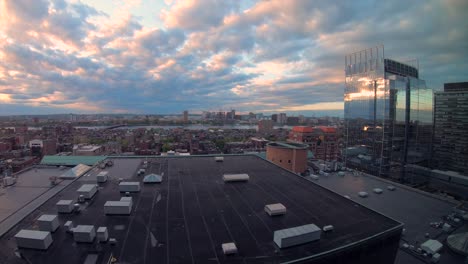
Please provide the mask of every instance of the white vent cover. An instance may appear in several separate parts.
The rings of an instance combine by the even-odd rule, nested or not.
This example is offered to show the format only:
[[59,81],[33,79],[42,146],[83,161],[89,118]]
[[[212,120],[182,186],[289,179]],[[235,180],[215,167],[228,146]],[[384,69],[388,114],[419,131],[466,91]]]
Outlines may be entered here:
[[277,204],[270,204],[266,205],[264,209],[270,216],[283,215],[286,213],[286,208],[283,204],[279,203],[275,203]]
[[244,181],[248,181],[249,179],[249,175],[247,174],[224,174],[223,177],[224,182],[229,182]]
[[281,248],[289,247],[310,242],[320,239],[321,233],[321,229],[314,224],[310,224],[286,229],[278,230],[274,232],[274,242]]
[[231,242],[232,243],[226,243],[222,244],[223,253],[226,255],[235,254],[237,253],[237,248],[235,243]]
[[390,185],[386,187],[388,188],[387,189],[391,191],[394,191],[396,188],[394,186]]
[[224,157],[215,157],[215,161],[218,162],[223,162],[224,161]]
[[381,194],[383,191],[383,190],[379,188],[375,188],[374,187],[373,192],[377,194]]
[[358,193],[359,196],[363,198],[364,198],[368,196],[368,193],[363,191],[362,191]]

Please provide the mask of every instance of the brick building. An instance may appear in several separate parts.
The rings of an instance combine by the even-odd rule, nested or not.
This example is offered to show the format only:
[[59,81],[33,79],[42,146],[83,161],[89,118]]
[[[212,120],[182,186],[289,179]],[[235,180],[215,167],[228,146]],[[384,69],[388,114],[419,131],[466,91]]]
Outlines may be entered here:
[[309,145],[310,150],[313,152],[314,156],[318,159],[329,161],[337,160],[339,156],[340,152],[340,148],[341,138],[336,128],[332,127],[322,126],[313,127],[303,126],[295,126],[289,134],[288,138],[288,142],[303,143]]
[[308,146],[304,144],[293,143],[277,142],[272,142],[267,144],[266,148],[267,160],[268,160],[279,166],[296,173],[304,173],[307,169],[307,156]]

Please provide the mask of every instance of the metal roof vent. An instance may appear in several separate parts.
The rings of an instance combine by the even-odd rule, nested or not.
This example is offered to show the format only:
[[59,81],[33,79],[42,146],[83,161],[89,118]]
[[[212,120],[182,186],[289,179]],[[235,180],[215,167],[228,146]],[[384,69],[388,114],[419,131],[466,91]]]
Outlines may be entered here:
[[314,224],[310,224],[286,229],[278,230],[274,232],[274,242],[281,248],[289,247],[315,241],[320,239],[321,233],[322,230]]
[[223,162],[224,161],[224,157],[215,157],[215,161],[218,162]]
[[373,192],[377,194],[381,194],[383,191],[383,190],[379,188],[375,188],[374,187]]
[[226,255],[235,254],[237,253],[237,248],[235,243],[233,242],[229,242],[231,243],[226,243],[222,244],[223,253]]
[[231,182],[244,181],[248,181],[249,179],[249,175],[247,174],[224,174],[223,177],[224,182]]
[[363,198],[364,198],[368,197],[368,193],[363,191],[362,191],[358,193],[359,196]]
[[286,214],[286,208],[283,204],[279,203],[275,203],[277,204],[270,204],[266,205],[264,209],[268,214],[268,215],[273,216],[282,215]]

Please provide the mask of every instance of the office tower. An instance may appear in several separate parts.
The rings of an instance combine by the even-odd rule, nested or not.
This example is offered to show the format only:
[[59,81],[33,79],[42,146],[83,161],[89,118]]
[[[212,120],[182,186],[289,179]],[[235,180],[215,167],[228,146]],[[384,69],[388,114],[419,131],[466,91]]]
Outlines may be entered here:
[[280,113],[278,116],[278,123],[281,124],[286,124],[287,118],[287,117],[286,113]]
[[273,122],[277,123],[278,121],[278,114],[272,114],[271,118],[273,121]]
[[462,82],[460,83],[448,83],[444,84],[444,91],[435,93],[434,98],[434,132],[433,155],[433,166],[438,169],[457,171],[468,176],[468,82]]
[[184,111],[183,112],[183,120],[184,122],[188,122],[188,111],[186,110]]
[[412,164],[427,166],[430,159],[432,135],[432,106],[433,94],[432,90],[427,88],[424,80],[419,79],[419,72],[417,62],[402,63],[385,57],[383,45],[350,54],[345,57],[345,115],[345,143],[344,160],[347,166],[361,169],[378,176],[389,177],[400,180],[405,180],[404,169],[406,164]]

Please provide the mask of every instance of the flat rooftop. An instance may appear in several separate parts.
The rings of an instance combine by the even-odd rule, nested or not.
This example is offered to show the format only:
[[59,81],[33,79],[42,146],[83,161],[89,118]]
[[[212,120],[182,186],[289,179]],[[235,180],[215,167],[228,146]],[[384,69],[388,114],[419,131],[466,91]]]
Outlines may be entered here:
[[72,182],[69,180],[57,180],[58,185],[51,187],[49,177],[54,176],[59,176],[71,168],[45,167],[34,167],[32,168],[21,172],[16,175],[17,182],[13,185],[0,188],[0,237],[21,219],[36,209],[37,206],[46,201]]
[[[100,184],[99,191],[92,200],[81,205],[81,212],[77,214],[59,214],[60,227],[52,235],[54,241],[47,251],[19,249],[24,258],[32,263],[63,263],[64,258],[71,263],[83,263],[89,254],[98,254],[98,263],[105,263],[112,255],[121,263],[266,263],[290,261],[336,249],[401,227],[400,223],[371,210],[254,155],[239,156],[225,156],[224,162],[215,162],[214,158],[209,156],[139,158],[113,158],[114,166],[107,169],[109,178],[106,183]],[[76,190],[83,184],[96,182],[96,175],[102,170],[95,167],[21,221],[0,240],[0,263],[23,263],[28,262],[15,256],[16,243],[13,237],[20,229],[36,229],[36,220],[40,215],[56,213],[55,205],[59,200],[77,199]],[[118,187],[119,179],[142,182],[144,176],[136,174],[145,160],[149,162],[145,173],[164,174],[162,184],[141,184],[141,192],[130,194],[133,198],[133,207],[131,216],[106,216],[103,211],[104,203],[109,200],[118,201],[121,197]],[[273,231],[312,223],[318,226],[334,225],[334,231],[323,235],[319,242],[314,242],[279,250],[273,241]],[[109,230],[109,237],[118,239],[115,245],[94,243],[88,244],[74,242],[72,235],[67,233],[63,225],[68,220],[80,225],[106,226]],[[272,218],[264,212],[264,205],[281,202],[287,209],[286,215]],[[251,177],[248,182],[224,183],[221,176],[226,173],[247,173]],[[235,242],[240,253],[226,257],[222,252],[221,243]]]
[[[338,193],[344,196],[347,195],[353,200],[367,207],[384,214],[404,224],[405,233],[401,241],[414,245],[418,245],[427,240],[424,234],[428,233],[432,239],[437,239],[442,242],[447,235],[442,230],[431,227],[429,223],[441,221],[443,217],[451,213],[453,207],[457,205],[455,202],[418,190],[359,172],[356,177],[354,172],[346,172],[345,176],[340,176],[336,173],[331,173],[327,176],[319,176],[319,180],[313,181],[322,186]],[[399,264],[414,263],[426,263],[402,250],[399,250],[395,263]],[[444,250],[441,259],[439,263],[463,263],[463,258],[455,254],[449,250]],[[365,191],[370,195],[366,198],[362,198],[357,195],[361,191]],[[373,188],[379,188],[383,190],[383,194],[377,194],[373,192]],[[389,185],[395,186],[397,190],[393,191],[386,190]]]

